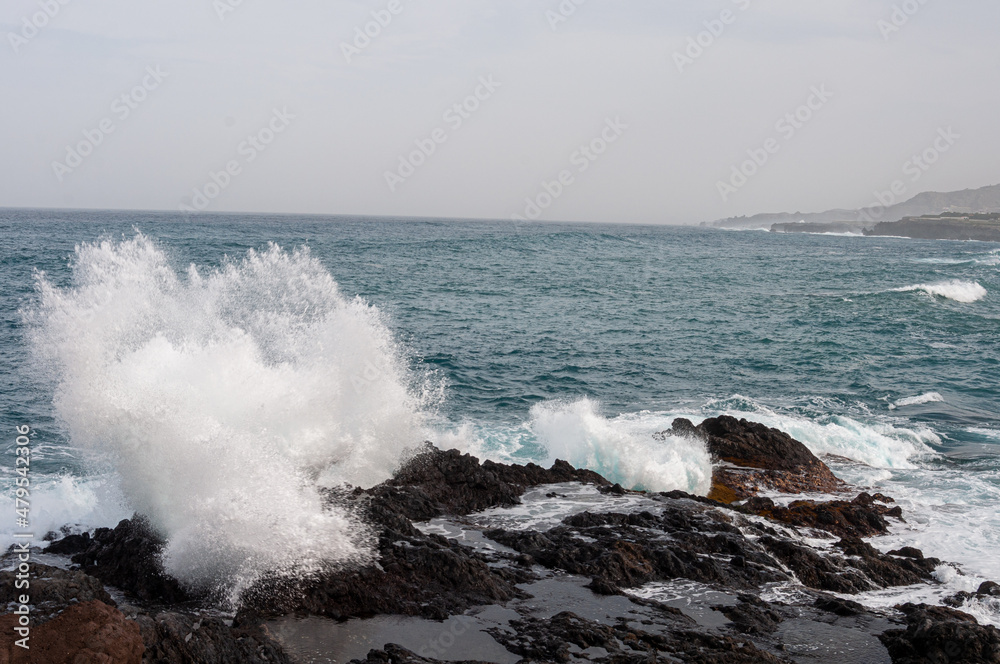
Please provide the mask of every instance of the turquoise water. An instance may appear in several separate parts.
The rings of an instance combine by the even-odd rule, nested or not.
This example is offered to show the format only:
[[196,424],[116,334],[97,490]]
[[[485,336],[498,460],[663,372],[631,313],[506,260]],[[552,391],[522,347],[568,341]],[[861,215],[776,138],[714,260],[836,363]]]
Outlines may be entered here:
[[[897,491],[910,509],[928,517],[897,536],[919,542],[942,539],[931,515],[943,505],[960,513],[949,521],[964,542],[940,543],[942,553],[989,574],[1000,531],[995,502],[1000,495],[1000,244],[654,227],[387,219],[206,215],[189,219],[168,213],[0,211],[2,301],[0,338],[2,430],[26,423],[35,428],[41,521],[102,525],[137,506],[169,511],[176,483],[153,492],[121,482],[123,473],[143,476],[146,453],[164,468],[178,461],[165,452],[179,428],[164,413],[185,403],[217,436],[219,454],[283,454],[294,474],[355,483],[378,479],[410,437],[427,437],[488,456],[546,461],[560,455],[644,488],[705,488],[704,453],[679,440],[658,449],[648,434],[668,427],[671,417],[739,413],[791,431],[815,451],[852,458],[837,469],[849,479]],[[106,240],[104,250],[74,255],[75,246]],[[244,440],[283,440],[250,453]],[[251,249],[267,257],[264,268],[246,262]],[[13,435],[7,438],[5,468],[12,468]],[[39,288],[36,273],[44,270],[48,301]],[[208,285],[191,282],[191,264]],[[243,396],[258,410],[241,411]],[[46,358],[45,344],[63,349]],[[307,245],[308,258],[292,253]]]

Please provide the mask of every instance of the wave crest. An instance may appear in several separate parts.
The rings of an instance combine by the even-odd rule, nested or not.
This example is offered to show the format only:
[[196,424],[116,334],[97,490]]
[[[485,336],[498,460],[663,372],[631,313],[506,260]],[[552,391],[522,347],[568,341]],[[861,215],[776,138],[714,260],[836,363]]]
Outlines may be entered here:
[[986,289],[977,282],[957,280],[951,280],[929,284],[920,284],[894,289],[893,292],[910,292],[921,291],[933,296],[937,296],[963,303],[973,303],[982,299],[987,295]]

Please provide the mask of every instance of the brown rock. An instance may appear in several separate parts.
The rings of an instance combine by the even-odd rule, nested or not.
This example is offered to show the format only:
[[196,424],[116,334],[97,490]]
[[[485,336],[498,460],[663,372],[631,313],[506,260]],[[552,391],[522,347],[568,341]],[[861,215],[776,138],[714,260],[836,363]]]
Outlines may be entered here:
[[874,501],[872,496],[866,493],[862,493],[851,501],[831,501],[821,502],[806,500],[792,502],[786,507],[777,506],[771,499],[760,497],[749,498],[742,506],[742,510],[790,525],[824,530],[840,537],[867,537],[886,534],[888,530],[887,516],[901,519],[901,511],[899,507],[889,508]]
[[11,613],[0,617],[0,664],[27,662],[43,664],[141,664],[144,647],[138,624],[128,619],[119,611],[98,600],[73,605],[56,618],[40,625],[32,626],[28,651],[16,646],[14,642],[17,636],[13,630],[18,617]]
[[788,493],[818,492],[829,493],[844,490],[844,483],[834,476],[831,470],[801,443],[782,431],[742,419],[738,420],[730,415],[707,419],[696,427],[687,419],[679,418],[673,422],[672,429],[658,435],[683,435],[699,437],[705,441],[710,453],[716,461],[728,465],[717,465],[713,471],[713,485],[708,497],[727,504],[756,495],[762,488]]

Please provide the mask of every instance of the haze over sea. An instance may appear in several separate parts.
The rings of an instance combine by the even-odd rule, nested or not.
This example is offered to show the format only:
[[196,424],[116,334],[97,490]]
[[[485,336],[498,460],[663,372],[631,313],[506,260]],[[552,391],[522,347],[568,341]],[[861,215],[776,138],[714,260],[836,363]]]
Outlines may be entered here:
[[[113,525],[138,509],[168,534],[167,568],[185,580],[249,582],[267,566],[365,558],[365,529],[351,514],[322,511],[316,485],[376,484],[424,439],[499,460],[548,462],[561,457],[635,489],[709,491],[708,455],[695,440],[652,438],[680,415],[696,421],[725,412],[786,430],[828,461],[841,478],[897,498],[908,520],[874,543],[882,549],[908,543],[984,577],[1000,578],[1000,343],[1000,246],[986,243],[723,231],[698,228],[254,215],[183,216],[169,213],[1,210],[0,413],[4,432],[26,423],[34,428],[32,528],[40,534],[68,524],[80,529]],[[13,433],[5,440],[4,482],[13,486]],[[6,547],[13,529],[0,523]]]

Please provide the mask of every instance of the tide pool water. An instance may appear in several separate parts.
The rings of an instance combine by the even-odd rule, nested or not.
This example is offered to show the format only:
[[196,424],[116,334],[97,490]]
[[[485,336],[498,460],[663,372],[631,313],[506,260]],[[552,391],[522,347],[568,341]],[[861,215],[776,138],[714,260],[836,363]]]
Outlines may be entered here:
[[[4,482],[13,487],[15,425],[33,427],[31,526],[35,532],[111,525],[139,510],[170,538],[164,562],[178,578],[234,595],[265,571],[305,574],[323,564],[363,561],[371,554],[368,527],[349,511],[322,508],[320,487],[379,483],[425,439],[496,460],[548,463],[560,457],[634,488],[707,493],[712,467],[703,445],[685,438],[653,438],[680,415],[696,421],[725,412],[781,428],[820,454],[847,480],[897,497],[908,519],[878,546],[912,545],[962,565],[971,574],[1000,579],[1000,380],[1000,247],[994,244],[656,227],[422,220],[113,212],[4,210],[0,212],[0,347]],[[6,545],[15,529],[13,507],[0,527]]]

